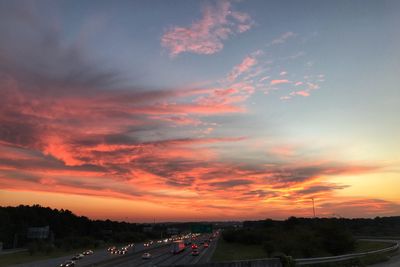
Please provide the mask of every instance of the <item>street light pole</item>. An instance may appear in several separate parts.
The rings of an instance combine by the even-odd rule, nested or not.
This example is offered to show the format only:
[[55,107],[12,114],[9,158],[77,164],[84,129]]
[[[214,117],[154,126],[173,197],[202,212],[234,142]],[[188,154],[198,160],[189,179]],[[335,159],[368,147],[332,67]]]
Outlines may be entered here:
[[315,209],[315,207],[314,198],[310,198],[312,199],[313,209],[313,214],[314,218],[316,218]]

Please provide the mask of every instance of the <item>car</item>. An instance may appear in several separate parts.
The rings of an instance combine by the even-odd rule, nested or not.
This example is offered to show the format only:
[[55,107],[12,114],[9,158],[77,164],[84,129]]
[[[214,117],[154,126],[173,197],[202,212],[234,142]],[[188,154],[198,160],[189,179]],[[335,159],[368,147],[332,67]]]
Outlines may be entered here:
[[153,256],[149,253],[147,252],[142,254],[142,259],[149,259]]
[[85,256],[82,254],[78,254],[74,256],[70,259],[74,261],[75,260],[79,260],[83,258]]
[[192,251],[192,256],[198,256],[200,254],[198,250],[199,249],[195,249],[193,250]]
[[151,245],[148,243],[144,243],[144,245],[143,243],[144,247],[149,247]]
[[209,244],[208,243],[204,243],[203,247],[204,245],[204,248],[208,248],[209,246]]
[[122,249],[123,250],[117,250],[117,254],[123,255],[126,254],[127,251]]
[[193,249],[197,249],[198,247],[198,245],[196,244],[192,244],[191,247]]
[[71,260],[67,260],[69,261],[66,261],[58,266],[62,267],[74,267],[75,265],[75,261]]
[[116,249],[109,252],[112,254],[118,254],[118,250]]
[[117,249],[116,248],[115,246],[114,246],[110,247],[106,250],[110,252]]
[[59,265],[59,267],[74,267],[75,265],[75,261],[70,260],[68,261],[67,261]]
[[88,251],[84,251],[83,254],[84,255],[92,255],[94,252],[91,250],[86,250]]

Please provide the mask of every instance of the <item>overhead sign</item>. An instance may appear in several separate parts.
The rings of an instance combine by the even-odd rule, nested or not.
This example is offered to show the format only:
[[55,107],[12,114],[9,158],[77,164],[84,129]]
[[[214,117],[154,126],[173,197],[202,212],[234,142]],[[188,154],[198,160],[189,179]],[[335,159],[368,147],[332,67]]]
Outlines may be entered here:
[[212,233],[212,228],[213,230],[212,224],[192,224],[191,227],[191,232],[194,233]]

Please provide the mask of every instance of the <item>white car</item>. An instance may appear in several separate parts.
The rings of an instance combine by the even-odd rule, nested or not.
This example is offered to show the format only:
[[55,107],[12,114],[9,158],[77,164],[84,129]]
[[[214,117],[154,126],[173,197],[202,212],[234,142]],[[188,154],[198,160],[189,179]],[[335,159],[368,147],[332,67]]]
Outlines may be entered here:
[[92,255],[94,252],[92,250],[88,250],[84,252],[83,251],[83,255]]
[[150,253],[147,252],[142,255],[142,259],[150,259],[152,257]]
[[65,262],[61,264],[60,263],[60,267],[73,267],[75,266],[75,262],[71,260]]
[[71,260],[75,261],[73,260],[79,260],[83,258],[85,256],[82,254],[78,254],[74,256]]
[[127,251],[122,249],[123,250],[117,250],[117,254],[124,255],[125,255]]

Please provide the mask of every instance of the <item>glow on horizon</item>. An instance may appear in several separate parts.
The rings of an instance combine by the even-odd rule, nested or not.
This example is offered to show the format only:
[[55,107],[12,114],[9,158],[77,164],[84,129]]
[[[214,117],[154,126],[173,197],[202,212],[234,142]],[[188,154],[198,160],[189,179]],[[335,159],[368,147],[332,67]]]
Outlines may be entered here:
[[[370,217],[400,214],[400,196],[396,189],[400,187],[400,126],[397,116],[400,112],[400,96],[398,74],[400,67],[400,38],[397,34],[399,4],[384,8],[368,0],[362,7],[350,0],[344,12],[339,3],[297,3],[289,7],[281,3],[218,1],[183,2],[175,7],[157,1],[161,14],[155,19],[145,1],[124,2],[116,4],[87,1],[82,7],[73,2],[0,2],[0,187],[0,205],[36,204],[67,209],[90,218],[124,220],[135,222],[161,221],[234,220],[311,216],[310,199],[315,198],[318,216]],[[319,11],[312,13],[319,22],[317,27],[302,4]],[[290,19],[281,22],[280,11],[284,9]],[[365,20],[376,26],[365,30]]]

